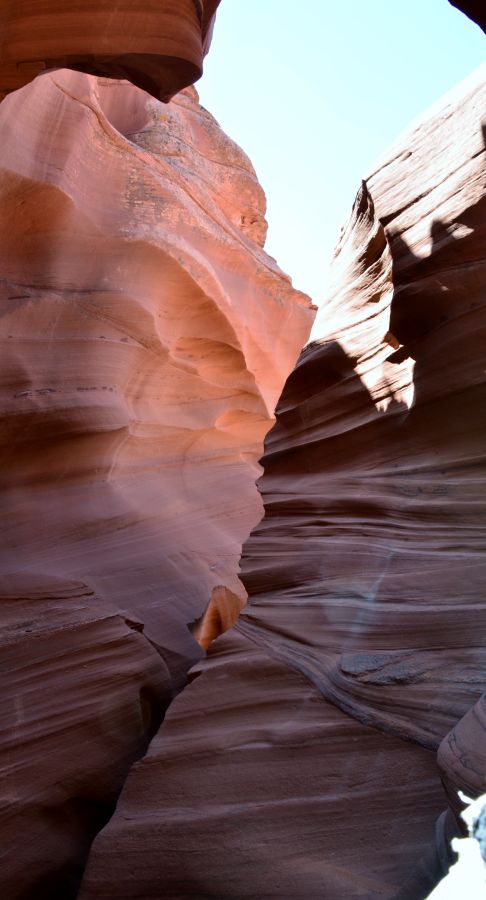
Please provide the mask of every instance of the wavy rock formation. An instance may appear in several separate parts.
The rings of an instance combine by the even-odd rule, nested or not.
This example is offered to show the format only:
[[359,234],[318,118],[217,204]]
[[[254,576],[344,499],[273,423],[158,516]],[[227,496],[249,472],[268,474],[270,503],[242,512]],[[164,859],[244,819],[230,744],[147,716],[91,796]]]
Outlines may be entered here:
[[112,820],[94,842],[80,893],[80,900],[217,898],[290,900],[395,897],[399,886],[404,886],[404,897],[418,899],[420,888],[434,882],[435,860],[426,845],[433,840],[435,818],[444,805],[433,753],[360,724],[326,701],[308,680],[234,629],[214,642],[201,673],[171,705],[167,718],[142,761],[131,771]]
[[[82,900],[145,898],[331,898],[338,900],[374,897],[421,900],[448,866],[446,838],[457,824],[442,815],[434,841],[435,821],[446,804],[434,750],[485,690],[485,450],[486,242],[484,186],[485,158],[481,121],[486,99],[484,70],[461,85],[406,134],[364,182],[336,252],[334,291],[318,317],[314,342],[305,349],[279,401],[277,423],[267,439],[261,488],[266,516],[245,545],[241,570],[251,598],[234,628],[214,643],[192,682],[176,700],[144,760],[130,774],[113,818],[94,843],[81,891]],[[474,717],[474,729],[465,718],[459,730],[461,763],[481,759],[470,743],[484,738],[484,718]],[[460,764],[441,754],[444,777],[457,786]]]
[[452,93],[402,139],[363,184],[336,252],[334,292],[316,320],[314,337],[288,381],[278,409],[278,421],[267,442],[262,483],[266,516],[245,547],[244,578],[253,600],[239,627],[244,633],[266,643],[314,681],[325,696],[362,721],[434,749],[484,689],[486,612],[482,596],[486,567],[484,531],[485,422],[480,414],[486,395],[484,360],[486,243],[485,142],[481,122],[486,96],[484,67]]
[[214,19],[219,0],[119,0],[84,0],[78,2],[59,0],[0,0],[0,97],[25,85],[42,71],[64,67],[114,78],[125,78],[162,100],[167,101],[177,92],[201,77],[203,57],[209,46]]
[[[263,251],[265,199],[248,159],[198,104],[195,89],[188,89],[166,107],[132,85],[64,70],[42,76],[0,104],[2,142],[0,158],[2,337],[1,376],[3,542],[0,556],[5,654],[2,661],[8,678],[3,737],[2,822],[11,844],[1,895],[4,899],[73,897],[92,834],[106,821],[130,764],[144,752],[176,687],[202,651],[187,627],[201,619],[212,597],[232,597],[233,608],[215,627],[230,625],[247,597],[237,574],[242,542],[263,513],[255,482],[265,434],[272,423],[275,403],[312,324],[313,307]],[[29,850],[17,853],[20,840]]]

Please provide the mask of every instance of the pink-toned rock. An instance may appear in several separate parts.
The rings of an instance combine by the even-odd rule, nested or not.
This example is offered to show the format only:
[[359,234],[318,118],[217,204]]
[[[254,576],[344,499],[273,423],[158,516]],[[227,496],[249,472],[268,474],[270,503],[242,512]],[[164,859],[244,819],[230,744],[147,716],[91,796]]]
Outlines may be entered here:
[[484,519],[485,423],[479,413],[486,395],[486,378],[484,369],[486,221],[483,192],[485,156],[481,122],[486,96],[483,68],[444,99],[399,141],[363,184],[336,252],[334,288],[315,323],[313,339],[288,381],[278,408],[278,421],[266,443],[265,473],[260,483],[267,513],[245,547],[242,571],[253,600],[237,625],[250,637],[276,650],[315,682],[325,696],[362,721],[434,749],[484,689],[486,609],[483,600],[486,559],[484,553]]
[[170,695],[170,676],[158,653],[143,636],[143,624],[110,610],[85,584],[43,576],[1,577],[0,675],[2,681],[0,759],[1,783],[0,829],[2,844],[1,896],[7,900],[46,900],[75,898],[92,838],[110,817],[120,788],[134,760],[142,756],[159,724]]
[[114,5],[113,0],[38,0],[0,0],[0,97],[26,84],[42,71],[65,67],[93,74],[126,79],[166,102],[177,92],[201,77],[203,57],[209,46],[218,0],[118,0]]
[[233,629],[213,644],[201,672],[174,702],[146,756],[130,773],[113,819],[95,841],[80,892],[80,900],[104,900],[214,898],[305,900],[309,898],[358,898],[407,896],[419,900],[438,874],[432,850],[435,820],[445,802],[432,752],[366,727],[324,700],[310,681]]
[[[337,250],[333,293],[319,314],[314,341],[303,353],[279,401],[277,423],[268,437],[261,481],[266,516],[243,548],[242,573],[251,598],[233,629],[213,644],[193,683],[175,700],[146,757],[129,775],[113,819],[94,842],[81,892],[82,900],[185,898],[369,898],[421,900],[448,865],[446,841],[455,824],[442,816],[434,839],[436,816],[447,805],[434,750],[485,689],[485,425],[486,375],[484,155],[481,121],[486,102],[483,71],[465,82],[404,135],[363,184]],[[482,731],[463,722],[460,746],[476,761],[484,755],[470,745]]]
[[243,605],[246,595],[237,573],[242,543],[263,512],[255,483],[264,435],[273,422],[274,404],[311,326],[314,310],[263,250],[265,200],[248,159],[199,105],[193,88],[165,106],[132,85],[64,70],[42,76],[1,103],[2,146],[0,155],[2,342],[0,389],[2,493],[4,527],[1,554],[2,602],[9,602],[8,655],[9,692],[3,732],[10,776],[2,779],[3,823],[13,847],[26,842],[28,855],[11,850],[3,895],[6,899],[72,897],[93,834],[106,820],[131,762],[143,752],[172,695],[201,651],[192,633],[213,596],[225,591]]

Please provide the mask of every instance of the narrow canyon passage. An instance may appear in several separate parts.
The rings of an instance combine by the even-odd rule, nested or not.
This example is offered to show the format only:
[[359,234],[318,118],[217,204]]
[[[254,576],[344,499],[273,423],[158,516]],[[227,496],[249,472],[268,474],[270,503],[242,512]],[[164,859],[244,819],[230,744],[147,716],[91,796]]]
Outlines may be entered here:
[[[476,73],[403,137],[361,187],[336,253],[334,289],[277,405],[277,423],[267,437],[260,487],[266,514],[244,545],[241,566],[249,601],[231,632],[216,640],[171,708],[145,759],[130,773],[113,819],[94,842],[80,898],[170,897],[347,898],[383,897],[414,900],[426,897],[450,864],[449,839],[459,827],[448,807],[441,776],[457,813],[457,788],[466,784],[478,794],[484,775],[484,719],[468,713],[485,689],[484,527],[485,424],[475,413],[484,405],[484,261],[485,219],[483,209],[484,146],[477,116],[486,99],[484,72]],[[446,748],[459,739],[461,750],[455,757]],[[441,771],[435,756],[441,741]]]
[[0,450],[3,512],[0,563],[1,630],[0,829],[2,837],[1,900],[250,900],[353,900],[357,898],[424,900],[451,863],[450,838],[459,831],[460,789],[473,797],[484,791],[486,766],[485,475],[486,328],[485,67],[475,72],[411,127],[364,178],[337,246],[329,295],[319,311],[266,252],[266,199],[251,162],[202,105],[194,87],[211,39],[218,0],[88,0],[84,6],[52,0],[0,2],[0,342]]
[[133,769],[110,824],[95,841],[81,890],[81,900],[99,898],[166,897],[299,898],[425,897],[438,874],[433,843],[435,820],[445,807],[434,753],[362,725],[323,699],[309,681],[234,630],[216,641],[202,670],[170,707],[166,720],[142,762]]

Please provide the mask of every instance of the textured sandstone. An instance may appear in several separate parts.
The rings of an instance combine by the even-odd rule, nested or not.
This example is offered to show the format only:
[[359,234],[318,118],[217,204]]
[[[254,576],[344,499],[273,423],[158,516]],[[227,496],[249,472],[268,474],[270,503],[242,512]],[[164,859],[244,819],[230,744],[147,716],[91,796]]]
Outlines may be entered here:
[[197,80],[202,72],[202,61],[209,44],[215,13],[220,0],[134,0],[69,0],[0,0],[0,97],[23,86],[44,70],[66,67],[94,74],[127,79],[162,100],[168,100],[177,92]]
[[483,71],[463,84],[406,134],[363,184],[336,253],[334,292],[318,317],[314,342],[304,351],[279,403],[277,423],[267,439],[261,487],[266,515],[245,546],[241,570],[251,598],[233,630],[215,642],[195,681],[175,701],[147,756],[129,776],[114,818],[94,843],[81,893],[83,900],[198,896],[208,898],[386,898],[421,900],[440,871],[448,870],[447,839],[457,825],[450,815],[439,819],[434,848],[434,822],[446,803],[434,751],[459,719],[460,760],[440,755],[445,784],[465,784],[460,765],[482,765],[485,717],[467,721],[467,712],[485,690],[485,519],[486,375],[484,143],[480,125],[486,97]]
[[[9,681],[5,710],[2,824],[11,842],[2,898],[72,897],[91,838],[107,817],[131,762],[143,753],[173,693],[201,651],[188,626],[207,639],[208,623],[201,620],[211,597],[232,596],[233,614],[220,616],[215,631],[232,623],[246,596],[237,574],[241,545],[263,512],[255,484],[262,447],[282,385],[310,331],[313,307],[263,251],[265,200],[249,161],[199,104],[192,88],[165,107],[132,85],[65,70],[43,75],[0,104],[2,143],[0,158],[2,339],[0,392],[3,537],[0,557],[5,653],[3,660]],[[29,849],[26,856],[14,851],[21,835]]]
[[131,772],[112,821],[95,841],[81,889],[80,900],[103,900],[215,898],[278,900],[396,897],[402,885],[408,898],[418,899],[420,887],[433,884],[434,858],[427,846],[433,842],[434,820],[445,802],[437,778],[434,756],[431,752],[361,725],[324,700],[310,682],[233,630],[215,642],[202,672],[176,700],[145,758]]
[[160,721],[170,690],[168,673],[159,655],[142,634],[142,625],[108,610],[85,584],[38,576],[1,577],[0,673],[2,682],[0,759],[1,781],[0,831],[2,836],[1,896],[7,900],[67,900],[75,896],[91,840],[111,814],[118,792],[133,761],[143,754]]
[[317,318],[313,338],[287,383],[278,411],[278,423],[267,440],[262,489],[267,514],[246,545],[243,572],[253,599],[240,628],[312,678],[324,695],[363,721],[435,749],[446,733],[484,690],[486,612],[482,594],[486,573],[484,521],[485,421],[480,412],[486,399],[485,342],[486,201],[483,195],[485,156],[481,119],[485,106],[484,68],[458,88],[424,120],[404,136],[362,186],[336,252],[334,292]]
[[444,738],[439,747],[437,758],[451,807],[459,816],[463,806],[458,794],[459,790],[469,798],[475,798],[486,792],[486,693],[477,702]]

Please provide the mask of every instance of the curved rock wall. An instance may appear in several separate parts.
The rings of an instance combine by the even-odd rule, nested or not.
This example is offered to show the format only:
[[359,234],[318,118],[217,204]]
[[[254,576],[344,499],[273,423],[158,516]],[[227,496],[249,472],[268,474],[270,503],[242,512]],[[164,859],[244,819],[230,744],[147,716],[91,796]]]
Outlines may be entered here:
[[244,579],[253,599],[239,626],[309,676],[327,697],[361,720],[434,749],[484,689],[484,636],[486,624],[482,593],[486,572],[484,521],[485,423],[481,414],[486,394],[484,344],[486,333],[485,288],[486,255],[485,146],[481,121],[486,97],[484,67],[457,89],[410,132],[404,135],[362,186],[336,252],[334,291],[315,322],[313,339],[289,379],[278,407],[278,421],[267,442],[261,486],[267,515],[245,546]]
[[[237,575],[241,544],[263,513],[255,482],[263,444],[281,388],[311,327],[313,307],[263,251],[265,199],[248,159],[199,105],[193,88],[165,106],[132,85],[65,70],[43,75],[0,104],[2,143],[0,157],[2,340],[0,391],[3,536],[0,557],[5,653],[2,663],[8,680],[3,737],[3,823],[12,844],[2,888],[5,899],[73,897],[92,834],[106,821],[130,764],[144,752],[173,693],[201,651],[188,627],[196,629],[213,594],[235,597],[229,619],[220,618],[219,629],[232,623],[247,595]],[[29,851],[17,853],[20,836]]]
[[[184,693],[175,700],[145,759],[129,776],[114,817],[94,843],[81,892],[83,900],[200,896],[211,898],[385,898],[420,900],[448,867],[447,839],[455,825],[450,816],[436,819],[446,803],[434,750],[484,691],[485,476],[486,324],[485,287],[484,143],[480,124],[485,102],[484,71],[466,81],[405,135],[364,182],[336,252],[334,292],[319,314],[313,341],[304,351],[279,401],[277,423],[267,439],[261,488],[266,514],[244,547],[241,570],[251,598],[234,628],[215,642]],[[457,733],[464,751],[459,761],[442,749],[441,764],[445,782],[459,786],[461,765],[481,761],[481,752],[469,745],[485,732],[477,714],[471,729],[465,718]]]
[[126,79],[166,102],[177,92],[196,81],[202,75],[202,59],[209,45],[215,15],[219,0],[119,0],[86,0],[82,2],[59,0],[0,0],[0,97],[23,86],[42,71],[66,67],[88,73]]

